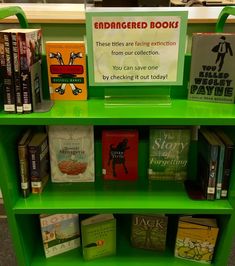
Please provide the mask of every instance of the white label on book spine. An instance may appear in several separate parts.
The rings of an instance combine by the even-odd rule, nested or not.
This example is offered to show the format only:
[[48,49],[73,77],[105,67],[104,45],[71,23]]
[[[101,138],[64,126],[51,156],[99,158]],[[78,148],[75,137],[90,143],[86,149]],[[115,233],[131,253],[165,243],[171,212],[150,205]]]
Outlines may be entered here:
[[209,194],[215,194],[215,188],[213,187],[208,187],[207,192]]
[[227,190],[222,190],[221,193],[222,198],[223,197],[227,197]]
[[105,175],[106,173],[106,169],[102,169],[102,174]]
[[30,104],[23,104],[23,109],[26,111],[31,111],[32,109],[32,105]]
[[13,104],[14,105],[6,104],[4,106],[4,111],[10,112],[15,111],[15,105]]
[[31,182],[31,186],[34,188],[41,188],[42,183],[40,182]]
[[22,182],[21,184],[21,188],[24,189],[28,189],[28,187],[29,187],[27,182]]
[[18,113],[22,113],[23,111],[23,107],[21,106],[17,106],[17,111]]

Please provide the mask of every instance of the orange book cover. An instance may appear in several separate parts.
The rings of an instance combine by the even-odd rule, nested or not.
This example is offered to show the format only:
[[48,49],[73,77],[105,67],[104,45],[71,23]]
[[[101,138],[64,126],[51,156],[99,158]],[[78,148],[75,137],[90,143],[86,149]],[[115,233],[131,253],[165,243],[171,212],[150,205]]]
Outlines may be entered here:
[[47,62],[49,87],[51,100],[87,100],[87,81],[86,58],[85,43],[82,41],[47,41],[45,46]]

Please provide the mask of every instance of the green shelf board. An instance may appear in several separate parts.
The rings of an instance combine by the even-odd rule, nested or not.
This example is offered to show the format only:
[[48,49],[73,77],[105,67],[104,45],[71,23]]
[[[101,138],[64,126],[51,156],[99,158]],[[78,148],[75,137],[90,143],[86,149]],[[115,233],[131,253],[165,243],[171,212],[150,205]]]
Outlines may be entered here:
[[182,183],[166,182],[157,182],[152,185],[115,183],[110,182],[99,185],[95,183],[87,184],[82,183],[72,184],[61,184],[49,183],[41,195],[30,195],[27,199],[19,198],[14,207],[14,213],[19,214],[57,213],[62,211],[68,213],[72,212],[85,213],[127,213],[162,213],[177,214],[181,213],[208,214],[232,214],[233,209],[228,200],[200,201],[190,199],[187,194]]
[[0,113],[0,125],[40,125],[73,124],[110,125],[183,125],[235,125],[235,104],[230,104],[214,103],[191,101],[183,99],[173,99],[167,104],[154,104],[132,105],[134,104],[116,105],[106,104],[106,100],[99,98],[92,98],[86,101],[56,101],[51,110],[43,113],[20,114],[5,114],[2,110]]

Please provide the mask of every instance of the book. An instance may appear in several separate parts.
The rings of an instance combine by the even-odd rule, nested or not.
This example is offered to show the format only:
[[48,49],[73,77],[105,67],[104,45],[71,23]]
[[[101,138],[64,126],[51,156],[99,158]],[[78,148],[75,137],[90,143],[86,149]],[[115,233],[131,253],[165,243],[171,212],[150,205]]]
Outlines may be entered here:
[[81,243],[81,240],[79,224],[79,214],[42,214],[38,217],[40,218],[40,223],[42,239],[44,251],[46,258],[48,258],[56,255],[61,254],[80,247]]
[[1,70],[3,77],[2,76],[3,82],[3,86],[4,106],[4,111],[8,113],[15,113],[16,111],[16,101],[15,97],[14,78],[13,61],[12,40],[11,33],[5,30],[1,30],[0,33],[0,46],[1,60],[0,62],[1,66]]
[[85,43],[82,41],[47,41],[45,44],[48,73],[48,80],[51,100],[87,100],[87,79],[86,60],[86,56]]
[[51,173],[51,178],[52,182],[94,182],[95,178],[94,155],[94,131],[93,126],[87,126],[70,125],[66,126],[49,126],[48,130],[49,142],[50,157]]
[[225,146],[225,150],[223,168],[222,189],[221,192],[221,198],[227,198],[228,194],[230,181],[232,164],[234,151],[234,143],[230,137],[225,133],[223,129],[219,128],[215,128],[215,132],[218,136],[223,142]]
[[29,113],[36,110],[38,105],[40,105],[42,98],[41,85],[42,87],[41,76],[41,69],[42,47],[42,29],[16,29],[17,35],[19,53],[20,63],[20,67],[21,87],[23,98],[23,113]]
[[102,130],[102,172],[104,180],[124,180],[133,181],[137,180],[138,176],[138,140],[139,136],[138,135],[138,130],[125,130],[122,129],[118,130]]
[[85,260],[91,260],[107,256],[116,255],[116,221],[115,217],[111,214],[99,214],[88,218],[81,221],[82,248],[83,252],[83,256]]
[[191,139],[191,129],[186,127],[164,127],[150,127],[149,146],[149,163],[148,176],[149,180],[165,180],[184,181],[187,177],[187,170],[188,162],[189,150]]
[[218,164],[217,171],[216,187],[215,194],[215,199],[219,199],[221,198],[222,188],[223,176],[224,160],[225,150],[225,146],[221,139],[218,137],[214,131],[214,129],[211,130],[211,131],[214,135],[214,137],[218,144],[218,161],[217,166]]
[[37,132],[35,133],[34,133],[31,140],[28,145],[29,160],[30,170],[30,176],[32,191],[33,194],[41,194],[49,178],[49,172],[50,168],[49,161],[49,150],[47,134],[43,132]]
[[20,181],[22,193],[24,198],[28,197],[31,191],[31,182],[30,177],[29,162],[28,145],[31,140],[32,136],[32,131],[33,130],[29,129],[25,132],[24,132],[17,144],[18,148],[18,156],[20,171]]
[[136,247],[137,248],[147,249],[151,250],[164,251],[166,246],[167,229],[168,221],[168,217],[164,215],[142,215],[134,214],[133,216],[132,214],[131,236],[131,240],[132,246]]
[[235,33],[193,33],[192,38],[192,42],[190,74],[188,90],[188,99],[192,100],[213,102],[234,103],[235,87],[235,74],[233,70],[234,63],[235,41]]
[[205,128],[200,128],[198,134],[198,177],[200,181],[202,190],[202,192],[205,198],[209,200],[213,200],[215,199],[216,187],[217,171],[218,167],[218,163],[219,145],[213,134],[207,129]]
[[195,261],[203,263],[211,263],[213,256],[219,230],[216,219],[212,218],[206,218],[184,217],[180,217],[178,223],[178,228],[177,233],[174,253],[176,257],[188,260]]

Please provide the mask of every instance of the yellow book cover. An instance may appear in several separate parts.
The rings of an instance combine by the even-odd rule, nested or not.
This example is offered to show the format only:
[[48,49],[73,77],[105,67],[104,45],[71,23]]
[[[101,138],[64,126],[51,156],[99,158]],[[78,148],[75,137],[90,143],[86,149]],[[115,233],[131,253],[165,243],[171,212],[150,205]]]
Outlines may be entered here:
[[82,41],[47,41],[45,46],[47,62],[49,87],[51,100],[87,100],[87,79],[86,60],[86,56],[85,43]]
[[179,219],[178,228],[175,247],[175,256],[181,258],[199,262],[204,263],[210,264],[212,260],[215,246],[218,233],[219,229],[215,219],[191,218],[184,217]]

